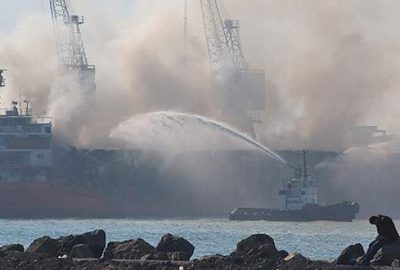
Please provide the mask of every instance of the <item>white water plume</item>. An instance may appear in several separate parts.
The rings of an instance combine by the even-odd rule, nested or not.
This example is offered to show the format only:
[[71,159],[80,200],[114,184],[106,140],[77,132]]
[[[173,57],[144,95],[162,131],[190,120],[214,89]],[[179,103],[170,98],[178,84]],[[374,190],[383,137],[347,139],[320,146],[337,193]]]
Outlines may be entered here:
[[122,123],[110,133],[110,138],[132,146],[138,146],[160,150],[168,148],[177,150],[182,149],[188,150],[226,147],[226,145],[220,145],[228,139],[232,142],[238,144],[243,143],[248,146],[254,147],[262,151],[272,158],[283,163],[288,164],[285,160],[271,150],[244,134],[226,125],[199,115],[176,112],[166,112],[161,111],[138,115]]

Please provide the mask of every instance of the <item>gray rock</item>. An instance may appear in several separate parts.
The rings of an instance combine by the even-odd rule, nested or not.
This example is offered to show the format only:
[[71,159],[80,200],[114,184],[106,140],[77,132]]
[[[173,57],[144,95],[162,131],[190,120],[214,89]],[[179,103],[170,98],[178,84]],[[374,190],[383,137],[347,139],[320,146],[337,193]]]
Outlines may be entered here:
[[340,265],[355,265],[357,259],[365,254],[365,252],[363,247],[360,243],[356,243],[358,244],[348,246],[342,251],[340,255],[335,262]]
[[289,253],[285,250],[279,250],[278,253],[279,257],[283,259],[287,257],[288,255],[289,257]]
[[57,257],[58,256],[61,249],[61,246],[57,240],[51,238],[46,236],[35,240],[31,244],[27,249],[26,252],[31,253],[38,253],[45,254],[49,255],[53,257]]
[[234,260],[235,264],[256,267],[263,269],[269,269],[275,265],[280,258],[280,257],[274,243],[274,240],[269,236],[265,234],[257,234],[249,237],[241,241],[237,245],[237,249],[231,255]]
[[85,233],[83,236],[85,240],[85,242],[89,247],[90,249],[94,254],[96,258],[100,258],[103,254],[106,244],[106,234],[104,230],[96,230],[94,231]]
[[104,253],[104,258],[109,259],[122,259],[139,260],[146,255],[155,253],[155,248],[144,240],[139,238],[139,239],[120,242],[112,242],[108,243],[107,247]]
[[[243,269],[242,267],[234,262],[233,258],[229,256],[225,256],[219,254],[211,256],[206,256],[199,259],[193,260],[189,265],[184,268],[188,270],[204,269],[205,270],[212,269],[225,270],[223,269],[236,270]],[[246,269],[250,269],[248,268],[244,268]]]
[[400,240],[397,241],[386,245],[385,245],[379,250],[371,261],[371,265],[384,266],[390,266],[394,260],[399,259],[400,259]]
[[171,234],[165,234],[161,239],[156,248],[156,252],[164,252],[168,254],[171,254],[170,259],[175,260],[171,258],[173,257],[180,260],[190,260],[190,259],[193,254],[195,248],[190,242],[185,239],[181,237],[175,236]]
[[66,270],[72,268],[72,259],[59,259],[55,257],[52,257],[46,254],[40,253],[26,253],[13,251],[9,251],[2,256],[0,256],[0,269],[4,269],[6,270],[10,269],[27,270]]
[[[285,258],[277,268],[282,269],[307,269],[307,268],[311,263],[312,265],[312,261],[306,258],[300,254],[294,253],[295,254],[291,254]],[[314,269],[319,269],[317,268],[311,268]]]
[[74,246],[80,244],[84,244],[88,245],[90,249],[96,258],[100,258],[102,255],[105,248],[106,242],[106,233],[102,230],[94,230],[96,231],[88,232],[83,234],[77,235],[73,235],[57,238],[58,241],[62,247],[62,252],[61,250],[62,255],[70,255],[71,251]]
[[18,244],[9,244],[11,245],[7,245],[0,247],[0,253],[3,252],[16,251],[20,252],[24,252],[24,247],[22,245]]
[[275,247],[275,244],[273,239],[269,236],[265,234],[257,234],[249,237],[241,241],[237,244],[237,248],[233,255],[236,256],[243,256],[247,254],[252,250],[257,249],[261,246],[265,245],[266,244],[273,245],[271,246]]
[[77,244],[79,245],[75,245],[71,250],[69,257],[74,258],[96,258],[96,256],[92,251],[89,246],[90,245],[84,244]]
[[189,261],[191,257],[191,255],[189,253],[185,252],[170,252],[166,254],[171,261]]
[[141,258],[141,260],[147,260],[164,261],[168,261],[171,259],[168,256],[168,254],[163,252],[158,252],[160,253],[154,252],[156,253],[148,254],[146,255]]
[[400,268],[400,259],[396,259],[392,262],[391,266],[394,267]]

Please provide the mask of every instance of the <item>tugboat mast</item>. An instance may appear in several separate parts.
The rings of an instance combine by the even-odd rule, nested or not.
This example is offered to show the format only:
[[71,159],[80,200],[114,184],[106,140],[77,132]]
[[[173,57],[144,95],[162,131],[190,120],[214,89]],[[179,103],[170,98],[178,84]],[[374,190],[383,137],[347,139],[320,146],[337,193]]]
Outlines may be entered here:
[[303,150],[303,175],[305,179],[309,177],[307,163],[307,152],[309,151]]

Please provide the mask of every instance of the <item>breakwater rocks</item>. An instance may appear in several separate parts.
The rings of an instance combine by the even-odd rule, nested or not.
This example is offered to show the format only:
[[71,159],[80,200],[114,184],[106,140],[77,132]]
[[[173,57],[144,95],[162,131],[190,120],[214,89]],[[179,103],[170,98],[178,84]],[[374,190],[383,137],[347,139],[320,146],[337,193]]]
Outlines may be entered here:
[[241,269],[290,270],[305,269],[314,270],[379,269],[400,269],[400,242],[394,243],[379,250],[375,257],[370,263],[374,266],[360,267],[348,265],[364,254],[364,249],[360,244],[352,245],[343,250],[343,251],[334,262],[320,261],[313,261],[299,254],[291,254],[286,251],[277,249],[273,239],[265,234],[253,235],[239,242],[236,246],[236,250],[229,255],[214,255],[190,260],[196,247],[182,237],[167,234],[163,236],[156,247],[139,238],[120,242],[109,242],[106,246],[106,234],[102,229],[84,234],[66,236],[55,239],[44,237],[34,240],[30,246],[25,250],[23,246],[17,244],[0,247],[0,269],[34,270],[39,269],[53,270],[64,269],[79,269],[126,270],[130,269],[145,270],[164,270],[227,269]]

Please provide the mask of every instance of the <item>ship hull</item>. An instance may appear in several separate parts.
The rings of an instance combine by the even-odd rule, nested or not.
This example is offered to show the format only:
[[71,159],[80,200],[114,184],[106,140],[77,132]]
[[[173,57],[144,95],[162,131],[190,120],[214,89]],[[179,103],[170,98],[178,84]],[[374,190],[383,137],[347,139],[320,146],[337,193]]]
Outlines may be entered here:
[[60,184],[42,183],[0,183],[0,218],[74,218],[103,217],[107,215],[108,209],[108,201],[101,196],[99,194],[81,189],[68,187]]
[[359,207],[358,203],[352,202],[344,202],[336,204],[324,206],[316,205],[306,205],[303,209],[295,210],[283,210],[259,208],[237,208],[230,213],[230,220],[253,221],[263,220],[268,221],[292,221],[299,222],[322,221],[329,221],[350,222],[356,218],[357,213],[359,213]]

